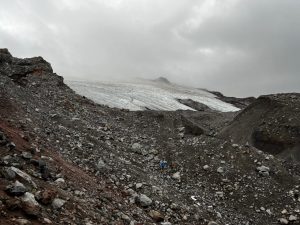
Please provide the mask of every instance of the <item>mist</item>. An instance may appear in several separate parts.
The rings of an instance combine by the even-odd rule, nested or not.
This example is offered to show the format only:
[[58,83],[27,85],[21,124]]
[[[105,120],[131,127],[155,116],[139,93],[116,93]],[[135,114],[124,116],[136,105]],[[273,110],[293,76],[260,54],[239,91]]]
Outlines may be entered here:
[[0,47],[8,48],[14,56],[23,57],[41,56],[51,63],[55,72],[67,79],[108,80],[125,80],[135,78],[153,79],[162,75],[174,83],[220,91],[227,95],[238,96],[257,96],[262,94],[300,91],[300,44],[300,2],[295,0],[179,0],[115,0],[26,0],[20,1],[2,0],[0,11]]

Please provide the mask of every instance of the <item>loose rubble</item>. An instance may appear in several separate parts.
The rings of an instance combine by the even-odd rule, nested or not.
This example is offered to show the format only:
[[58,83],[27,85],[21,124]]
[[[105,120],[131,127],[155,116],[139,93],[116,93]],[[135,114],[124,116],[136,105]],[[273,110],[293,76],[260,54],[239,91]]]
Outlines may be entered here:
[[[51,65],[40,57],[24,59],[13,58],[7,49],[0,49],[0,190],[1,224],[107,224],[120,225],[157,224],[164,225],[187,224],[206,224],[210,225],[233,224],[247,225],[284,224],[300,224],[299,200],[300,196],[299,165],[296,152],[299,132],[300,104],[300,95],[295,93],[277,95],[260,98],[247,107],[248,101],[242,101],[244,111],[235,113],[222,113],[203,107],[198,111],[177,111],[173,112],[149,111],[132,112],[96,104],[83,96],[80,96],[63,83],[63,78],[53,73]],[[250,117],[260,112],[251,109],[262,106],[261,100],[266,108],[271,109],[276,106],[278,110],[269,110],[265,121],[253,124],[257,119]],[[270,151],[268,143],[279,143],[283,148],[274,152]],[[250,118],[248,126],[238,126],[239,121]],[[288,142],[294,148],[288,148]]]

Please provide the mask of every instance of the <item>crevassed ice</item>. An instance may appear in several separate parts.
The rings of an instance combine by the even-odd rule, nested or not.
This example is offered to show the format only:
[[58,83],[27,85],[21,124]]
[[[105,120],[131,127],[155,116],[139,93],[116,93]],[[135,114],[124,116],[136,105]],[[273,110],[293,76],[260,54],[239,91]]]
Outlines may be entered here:
[[230,104],[224,102],[216,98],[216,96],[208,92],[194,88],[190,88],[173,84],[165,84],[154,82],[137,83],[115,82],[96,82],[92,83],[87,81],[65,81],[69,86],[79,94],[87,97],[100,104],[107,105],[111,107],[122,108],[128,109],[133,111],[149,109],[156,110],[163,110],[172,111],[181,109],[184,110],[195,110],[178,102],[177,99],[191,99],[206,105],[212,109],[224,112],[237,111],[240,109]]

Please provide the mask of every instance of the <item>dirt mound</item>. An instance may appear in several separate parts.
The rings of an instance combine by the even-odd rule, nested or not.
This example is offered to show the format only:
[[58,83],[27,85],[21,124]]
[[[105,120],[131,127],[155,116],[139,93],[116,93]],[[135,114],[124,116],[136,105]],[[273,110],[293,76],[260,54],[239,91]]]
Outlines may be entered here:
[[299,161],[300,159],[300,94],[294,93],[292,94],[282,94],[262,96],[257,99],[257,100],[236,116],[231,125],[224,129],[221,134],[222,137],[228,137],[234,140],[235,142],[244,144],[248,142],[255,147],[269,153],[295,159]]

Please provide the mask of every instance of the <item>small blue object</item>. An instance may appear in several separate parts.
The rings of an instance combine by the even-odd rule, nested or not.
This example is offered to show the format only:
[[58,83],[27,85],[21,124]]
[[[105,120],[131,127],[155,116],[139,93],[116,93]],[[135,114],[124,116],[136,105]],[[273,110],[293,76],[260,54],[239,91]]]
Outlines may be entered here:
[[166,169],[167,167],[167,161],[163,160],[161,160],[159,164],[160,165],[160,169]]

